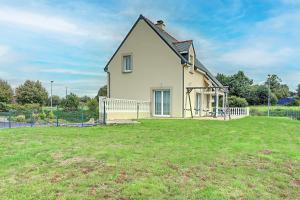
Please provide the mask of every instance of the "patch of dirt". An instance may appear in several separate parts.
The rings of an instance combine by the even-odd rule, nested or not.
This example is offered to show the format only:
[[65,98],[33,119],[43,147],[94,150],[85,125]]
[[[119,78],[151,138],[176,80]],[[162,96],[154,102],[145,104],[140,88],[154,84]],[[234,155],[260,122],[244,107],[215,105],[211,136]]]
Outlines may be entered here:
[[94,186],[92,187],[91,187],[90,191],[94,196],[97,192],[97,188],[98,187]]
[[208,176],[204,176],[206,175],[202,176],[201,175],[200,180],[205,181],[208,179]]
[[75,157],[71,158],[64,160],[60,162],[60,165],[63,166],[74,164],[76,164],[84,162],[89,162],[94,161],[96,160],[92,158],[78,157]]
[[60,198],[62,196],[62,192],[60,191],[56,191],[56,198]]
[[300,180],[298,179],[297,179],[293,181],[294,184],[298,186],[300,186]]
[[55,175],[51,177],[50,182],[52,183],[56,183],[60,181],[62,177],[61,175],[57,174],[55,174]]
[[94,171],[95,170],[91,167],[85,167],[81,169],[81,171],[83,174],[87,174]]
[[125,171],[122,171],[121,173],[116,180],[116,183],[122,183],[126,181],[127,181],[128,177]]
[[273,153],[271,150],[262,150],[258,152],[265,155],[269,155]]
[[178,171],[179,169],[180,168],[176,165],[168,161],[166,163],[168,167],[174,170]]
[[110,196],[108,194],[104,194],[103,197],[105,199],[110,199]]
[[59,159],[63,158],[63,153],[61,152],[54,152],[56,153],[52,153],[51,156],[54,160],[61,160]]

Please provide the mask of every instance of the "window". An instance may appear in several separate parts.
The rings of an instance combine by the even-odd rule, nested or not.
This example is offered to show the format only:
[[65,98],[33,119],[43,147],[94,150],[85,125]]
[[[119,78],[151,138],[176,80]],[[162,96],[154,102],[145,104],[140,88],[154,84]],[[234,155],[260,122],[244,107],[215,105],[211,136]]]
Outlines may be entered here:
[[127,55],[123,56],[123,72],[131,72],[132,70],[132,55]]
[[170,90],[154,90],[154,115],[157,116],[170,116]]

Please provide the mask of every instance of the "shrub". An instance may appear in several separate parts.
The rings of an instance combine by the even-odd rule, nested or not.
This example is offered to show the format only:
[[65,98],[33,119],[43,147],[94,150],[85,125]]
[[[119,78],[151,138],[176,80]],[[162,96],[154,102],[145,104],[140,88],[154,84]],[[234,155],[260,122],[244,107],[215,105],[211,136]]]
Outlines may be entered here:
[[7,106],[9,110],[22,111],[36,111],[36,112],[41,110],[41,106],[38,104],[27,104],[23,105],[19,104],[8,104]]
[[43,120],[47,117],[46,116],[45,112],[41,112],[40,114],[39,112],[39,117],[42,121]]
[[250,115],[253,116],[264,116],[265,114],[265,112],[255,108],[250,108]]
[[25,115],[19,115],[15,117],[15,121],[18,122],[26,122],[26,118]]
[[296,97],[294,98],[293,98],[291,102],[289,102],[288,106],[300,106],[300,97]]
[[52,111],[48,113],[48,118],[51,119],[55,119],[55,116],[53,112]]
[[79,100],[78,96],[72,93],[68,95],[67,95],[66,99],[63,99],[61,103],[62,108],[66,111],[77,111],[79,106]]
[[248,103],[246,99],[245,98],[241,98],[236,96],[231,96],[228,98],[228,102],[230,107],[247,107],[248,105]]
[[34,121],[38,121],[40,119],[39,114],[32,113],[34,114],[32,114],[32,118]]
[[0,102],[0,112],[5,112],[9,111],[9,109],[6,103],[2,102]]
[[99,106],[98,102],[95,98],[90,100],[87,102],[88,109],[91,111],[97,112],[99,108],[97,107]]

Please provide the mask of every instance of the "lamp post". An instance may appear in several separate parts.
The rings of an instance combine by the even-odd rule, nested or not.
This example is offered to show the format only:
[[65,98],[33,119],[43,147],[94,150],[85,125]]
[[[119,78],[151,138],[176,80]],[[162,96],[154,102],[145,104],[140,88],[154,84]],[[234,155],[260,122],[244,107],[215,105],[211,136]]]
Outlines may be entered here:
[[52,106],[53,106],[52,103],[53,103],[52,96],[52,85],[54,81],[51,81],[51,100],[50,98],[51,106],[51,113],[53,109]]
[[270,115],[270,105],[271,95],[270,82],[271,76],[272,75],[268,74],[268,118]]

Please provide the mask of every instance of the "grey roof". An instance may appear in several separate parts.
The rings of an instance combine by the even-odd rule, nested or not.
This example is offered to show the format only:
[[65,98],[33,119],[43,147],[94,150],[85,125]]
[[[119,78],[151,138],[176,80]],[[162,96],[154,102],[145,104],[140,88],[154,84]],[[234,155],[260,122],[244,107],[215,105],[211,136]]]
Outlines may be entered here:
[[187,40],[189,41],[185,41],[173,42],[173,44],[174,44],[177,51],[181,53],[186,52],[188,52],[190,47],[191,46],[193,41],[191,40]]
[[[131,29],[122,42],[118,48],[105,67],[104,70],[107,71],[108,66],[111,61],[131,32],[134,28],[138,22],[138,21],[142,19],[154,30],[169,47],[181,58],[181,63],[183,64],[188,63],[188,60],[181,53],[181,52],[188,51],[189,47],[193,44],[192,40],[183,41],[179,41],[175,38],[165,31],[157,27],[153,22],[142,15],[140,15],[140,16]],[[222,86],[222,85],[209,71],[197,58],[194,66],[204,72],[213,82],[216,86]]]

